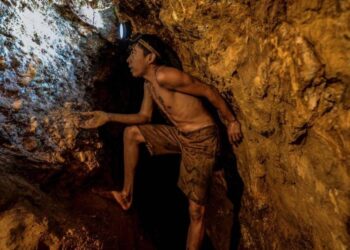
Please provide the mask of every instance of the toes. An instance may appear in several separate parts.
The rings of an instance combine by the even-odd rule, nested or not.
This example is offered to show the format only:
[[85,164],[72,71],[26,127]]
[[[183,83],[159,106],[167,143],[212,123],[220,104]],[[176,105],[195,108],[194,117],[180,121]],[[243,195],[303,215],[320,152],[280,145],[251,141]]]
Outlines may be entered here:
[[122,208],[124,210],[128,210],[131,206],[131,200],[129,195],[126,195],[122,193],[118,192],[112,192],[113,195],[115,199],[119,204]]
[[115,198],[114,197],[111,192],[112,191],[108,191],[101,188],[95,188],[91,189],[92,192],[93,193],[104,198],[111,199]]
[[104,198],[111,199],[115,201],[120,205],[123,210],[127,210],[131,207],[132,199],[130,194],[125,194],[121,192],[113,191],[108,191],[101,188],[94,188],[90,190],[92,191],[91,192]]

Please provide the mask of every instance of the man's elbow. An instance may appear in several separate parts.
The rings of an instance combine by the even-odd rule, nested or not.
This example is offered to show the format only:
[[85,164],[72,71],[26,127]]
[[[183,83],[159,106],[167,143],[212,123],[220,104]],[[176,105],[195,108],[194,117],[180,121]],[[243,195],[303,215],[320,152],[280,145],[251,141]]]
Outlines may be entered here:
[[210,103],[216,103],[218,98],[218,96],[220,96],[219,92],[218,91],[215,87],[209,86],[208,86],[205,91],[204,96]]
[[151,116],[143,114],[140,114],[140,123],[143,124],[150,123],[151,121]]

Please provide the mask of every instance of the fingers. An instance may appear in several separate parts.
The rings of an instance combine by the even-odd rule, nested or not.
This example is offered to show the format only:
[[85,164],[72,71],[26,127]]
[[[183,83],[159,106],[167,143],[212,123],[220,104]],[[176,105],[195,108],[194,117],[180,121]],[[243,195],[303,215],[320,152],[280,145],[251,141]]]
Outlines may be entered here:
[[78,126],[82,128],[87,129],[95,128],[94,124],[94,120],[95,114],[94,112],[80,112],[79,114],[78,112],[79,118]]
[[238,147],[239,144],[237,140],[235,139],[234,139],[232,144],[237,147]]
[[95,113],[93,112],[83,112],[79,113],[79,116],[83,119],[89,119],[95,116]]
[[235,136],[235,141],[238,143],[240,143],[242,139],[242,134],[241,133],[237,133]]
[[235,143],[235,139],[234,134],[228,134],[229,143],[232,145],[233,145],[237,144]]
[[231,139],[233,139],[231,134],[228,133],[228,137],[230,145],[231,144],[233,144],[233,140]]
[[234,142],[236,142],[240,139],[239,138],[237,133],[236,132],[233,136],[234,138]]
[[87,129],[91,129],[98,128],[101,124],[99,123],[98,114],[99,111],[89,111],[85,112],[72,112],[69,114],[73,116],[73,122],[75,126],[80,128]]
[[84,122],[80,122],[79,125],[80,128],[89,129],[91,128],[91,125],[87,124],[89,123]]
[[233,133],[228,136],[230,144],[232,144],[236,146],[240,145],[238,144],[242,141],[242,137],[243,138],[241,133]]
[[92,129],[97,127],[93,124],[88,122],[82,122],[84,123],[80,123],[79,126],[81,128],[88,129]]
[[237,146],[241,142],[243,138],[239,123],[231,123],[232,125],[227,127],[228,137],[230,144],[233,144]]
[[231,138],[230,141],[231,145],[237,146],[237,145],[233,137],[234,136],[229,137]]
[[80,119],[79,123],[78,121],[78,126],[82,128],[89,129],[99,127],[97,126],[96,125],[96,120],[93,118],[90,118],[86,119]]
[[239,143],[242,139],[242,133],[238,133],[237,136],[237,141],[239,141]]
[[235,141],[236,146],[238,146],[240,142],[240,139],[238,134],[235,134],[235,138],[234,143]]
[[84,115],[92,115],[95,113],[93,111],[89,111],[87,112],[80,112],[77,114]]

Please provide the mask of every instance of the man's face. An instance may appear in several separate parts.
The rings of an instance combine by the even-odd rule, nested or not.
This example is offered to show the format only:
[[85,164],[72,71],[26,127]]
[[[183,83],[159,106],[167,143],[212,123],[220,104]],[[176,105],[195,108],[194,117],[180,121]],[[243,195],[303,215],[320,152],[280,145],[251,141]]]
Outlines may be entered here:
[[127,58],[127,62],[130,69],[131,73],[134,77],[139,77],[143,75],[145,71],[148,64],[147,65],[146,57],[142,49],[138,44],[136,44],[131,47],[131,51],[129,57]]

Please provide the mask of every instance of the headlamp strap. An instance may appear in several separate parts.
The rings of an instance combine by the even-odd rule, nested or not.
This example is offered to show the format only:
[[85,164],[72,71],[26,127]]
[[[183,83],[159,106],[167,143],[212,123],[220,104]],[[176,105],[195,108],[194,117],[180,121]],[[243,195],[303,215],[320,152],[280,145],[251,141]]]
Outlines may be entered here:
[[143,39],[139,39],[138,42],[139,43],[151,52],[153,53],[160,58],[160,54],[150,45],[145,41]]

